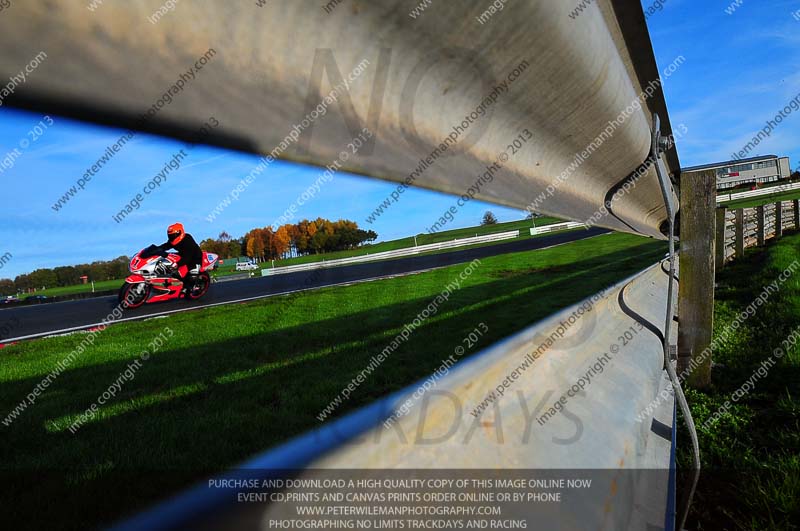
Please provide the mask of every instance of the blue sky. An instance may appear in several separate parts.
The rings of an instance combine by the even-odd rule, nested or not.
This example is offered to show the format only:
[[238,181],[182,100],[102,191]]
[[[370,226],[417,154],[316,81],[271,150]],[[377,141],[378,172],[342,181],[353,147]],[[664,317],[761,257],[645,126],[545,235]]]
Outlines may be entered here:
[[[0,170],[3,189],[0,255],[8,252],[14,257],[0,268],[0,277],[9,277],[38,268],[85,262],[132,254],[150,243],[162,243],[166,225],[180,219],[199,241],[225,230],[236,237],[253,227],[270,225],[322,172],[317,168],[276,161],[230,206],[211,224],[205,217],[257,163],[256,157],[198,145],[180,167],[155,193],[148,195],[140,209],[118,224],[112,218],[185,144],[140,133],[58,213],[50,207],[121,134],[119,130],[84,124],[53,116],[54,123],[36,142],[21,150],[20,142],[43,116],[1,107],[0,112],[0,160],[15,147],[22,153],[10,167]],[[791,14],[800,9],[800,0],[744,1],[731,16],[725,13],[728,1],[661,0],[664,8],[647,19],[657,59],[662,69],[682,54],[686,61],[664,84],[673,129],[683,124],[687,133],[676,142],[683,166],[729,159],[800,91],[800,21]],[[321,217],[351,219],[377,232],[381,241],[421,233],[454,201],[450,196],[422,190],[410,190],[371,226],[363,221],[392,190],[395,184],[339,173],[314,199],[299,208],[296,219]],[[789,156],[794,169],[800,160],[800,111],[787,118],[753,155],[772,153]],[[478,224],[485,210],[491,209],[501,221],[522,219],[525,213],[475,201],[459,211],[451,229]],[[644,0],[645,9],[654,2]]]
[[[800,0],[744,0],[731,15],[725,12],[735,0],[661,0],[664,7],[649,18],[648,23],[657,61],[662,70],[681,54],[687,61],[665,82],[665,95],[674,131],[683,123],[688,131],[677,143],[681,166],[685,167],[730,159],[732,153],[741,150],[800,90],[800,12],[796,19],[792,14],[800,9]],[[773,154],[790,157],[791,168],[797,168],[800,159],[800,112],[795,111],[750,156]],[[653,0],[645,0],[641,3],[646,9],[653,4]]]
[[[0,269],[0,278],[8,278],[35,269],[131,255],[151,243],[163,243],[167,225],[180,220],[198,241],[218,235],[223,229],[237,238],[252,228],[270,225],[283,214],[289,205],[323,174],[323,169],[275,160],[213,223],[206,220],[210,213],[259,162],[255,156],[203,146],[188,150],[185,143],[139,133],[57,213],[52,206],[124,131],[89,125],[54,116],[54,122],[37,141],[24,150],[18,144],[42,119],[41,115],[0,108],[0,162],[5,154],[17,147],[21,154],[0,176],[3,183],[2,220],[0,227],[0,255],[10,251],[13,258]],[[304,218],[351,219],[378,233],[381,241],[421,233],[455,200],[450,196],[422,190],[410,190],[372,225],[363,221],[397,185],[339,172],[313,199],[300,206],[292,223]],[[140,208],[118,223],[112,218],[183,148],[188,155],[178,171],[168,175],[166,183],[146,197]],[[475,202],[460,209],[452,228],[478,224],[485,210],[491,209],[501,222],[524,218],[523,212]]]

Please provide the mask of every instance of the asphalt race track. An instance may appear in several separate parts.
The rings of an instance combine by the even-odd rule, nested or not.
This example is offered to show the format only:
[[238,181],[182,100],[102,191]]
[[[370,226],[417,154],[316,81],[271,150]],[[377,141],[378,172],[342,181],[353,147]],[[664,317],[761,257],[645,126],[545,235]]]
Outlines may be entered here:
[[[307,271],[213,284],[206,296],[197,301],[178,300],[159,303],[147,304],[138,309],[126,311],[122,317],[113,322],[140,319],[200,308],[240,302],[303,290],[405,274],[437,268],[497,255],[538,249],[571,242],[611,232],[605,229],[592,228],[584,231],[573,231],[458,251]],[[9,338],[0,338],[0,342],[10,342],[88,328],[101,324],[102,320],[111,313],[117,303],[117,296],[108,296],[88,299],[0,309],[0,327],[8,322]]]

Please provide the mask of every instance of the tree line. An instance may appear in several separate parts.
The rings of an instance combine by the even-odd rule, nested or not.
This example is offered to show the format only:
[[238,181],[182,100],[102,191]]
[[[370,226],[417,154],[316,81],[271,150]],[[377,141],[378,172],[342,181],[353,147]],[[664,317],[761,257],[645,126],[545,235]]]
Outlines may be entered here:
[[12,295],[17,293],[59,286],[67,286],[81,283],[80,276],[87,276],[90,281],[100,281],[117,279],[125,277],[129,272],[128,267],[130,260],[128,256],[121,256],[111,261],[98,261],[88,264],[82,264],[71,266],[61,266],[53,268],[41,268],[26,274],[18,275],[14,280],[8,279],[0,279],[0,295]]
[[200,243],[202,250],[218,254],[223,258],[239,257],[242,253],[253,259],[261,261],[313,254],[319,254],[352,249],[376,239],[378,234],[371,230],[366,231],[359,228],[356,222],[342,219],[335,221],[322,218],[314,220],[304,219],[295,224],[285,224],[275,229],[271,227],[255,228],[249,231],[241,238],[237,240],[231,238],[229,234],[222,232],[217,239],[207,239]]

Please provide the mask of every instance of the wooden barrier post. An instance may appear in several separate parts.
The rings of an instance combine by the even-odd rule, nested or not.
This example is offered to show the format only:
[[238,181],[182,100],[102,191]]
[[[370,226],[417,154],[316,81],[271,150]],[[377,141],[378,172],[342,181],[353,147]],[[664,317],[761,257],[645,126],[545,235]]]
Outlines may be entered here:
[[794,225],[795,230],[800,230],[800,200],[794,198],[793,203]]
[[765,243],[765,213],[763,204],[756,207],[757,227],[757,245],[762,247]]
[[735,248],[734,257],[738,259],[744,256],[744,214],[743,209],[740,208],[735,211]]
[[775,202],[775,239],[782,237],[782,202]]
[[715,250],[715,269],[720,271],[723,267],[725,262],[726,246],[726,218],[727,208],[723,206],[716,209],[715,231],[716,235]]
[[[715,241],[718,237],[715,228],[716,215],[716,175],[714,171],[707,170],[682,174],[680,190],[680,234],[678,320],[678,372],[688,369],[693,356],[699,355],[711,344],[713,324],[715,261]],[[694,361],[694,367],[688,378],[689,385],[699,388],[711,384],[711,355],[704,359]],[[723,229],[724,233],[724,216],[723,212]]]

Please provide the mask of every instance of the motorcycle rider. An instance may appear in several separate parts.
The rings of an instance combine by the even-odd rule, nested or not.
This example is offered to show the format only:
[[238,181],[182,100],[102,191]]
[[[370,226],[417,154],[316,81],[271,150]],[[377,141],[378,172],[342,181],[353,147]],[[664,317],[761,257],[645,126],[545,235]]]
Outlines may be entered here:
[[[179,261],[174,266],[177,273],[177,277],[183,282],[183,286],[184,291],[191,289],[188,281],[192,270],[199,270],[202,263],[202,250],[191,235],[186,232],[182,223],[174,223],[167,228],[168,241],[158,247],[164,250],[175,249],[180,257]],[[181,273],[181,266],[186,266],[185,273]]]

